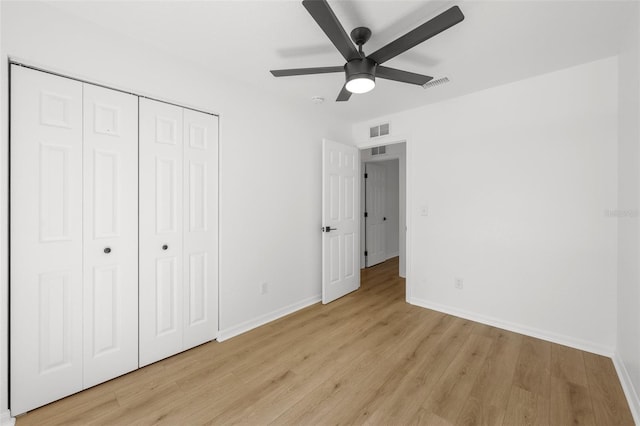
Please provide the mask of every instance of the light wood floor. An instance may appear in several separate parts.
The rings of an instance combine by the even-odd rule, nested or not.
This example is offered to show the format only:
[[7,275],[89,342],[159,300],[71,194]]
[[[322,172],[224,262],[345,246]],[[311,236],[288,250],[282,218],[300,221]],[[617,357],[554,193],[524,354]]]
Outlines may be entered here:
[[72,424],[266,424],[322,425],[341,424],[513,425],[528,424],[570,425],[633,425],[632,417],[610,359],[406,304],[403,279],[397,277],[398,261],[394,259],[362,272],[362,289],[326,306],[318,304],[222,343],[212,342],[18,417],[17,425]]

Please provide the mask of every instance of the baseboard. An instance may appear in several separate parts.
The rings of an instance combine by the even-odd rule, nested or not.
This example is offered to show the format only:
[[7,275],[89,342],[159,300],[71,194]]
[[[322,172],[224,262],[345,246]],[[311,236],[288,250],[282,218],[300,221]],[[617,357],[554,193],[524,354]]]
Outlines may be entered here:
[[640,399],[632,382],[624,363],[616,352],[613,357],[613,363],[617,373],[634,419],[635,424],[640,426]]
[[275,320],[321,301],[321,296],[317,295],[303,300],[266,314],[244,322],[238,325],[219,331],[217,339],[220,342],[236,336]]
[[397,251],[392,253],[387,253],[386,256],[386,260],[393,259],[391,258],[399,257],[400,253]]
[[570,347],[589,352],[613,358],[614,348],[600,345],[587,341],[569,336],[529,327],[524,325],[510,322],[439,304],[416,298],[411,298],[408,303],[421,307],[445,313],[473,321],[503,329]]
[[0,413],[0,426],[13,426],[15,423],[15,418],[11,417],[9,410],[5,410]]

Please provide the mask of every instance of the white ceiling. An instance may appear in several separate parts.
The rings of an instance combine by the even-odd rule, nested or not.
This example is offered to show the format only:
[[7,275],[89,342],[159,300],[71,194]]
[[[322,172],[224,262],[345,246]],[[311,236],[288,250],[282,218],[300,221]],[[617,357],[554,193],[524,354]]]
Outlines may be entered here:
[[179,58],[196,63],[222,76],[259,87],[278,96],[310,100],[315,95],[327,99],[319,106],[352,121],[359,121],[445,99],[617,54],[625,28],[633,23],[634,1],[414,1],[328,1],[348,34],[356,26],[368,26],[374,33],[365,47],[365,53],[372,52],[455,4],[459,5],[466,17],[465,21],[384,64],[399,69],[450,79],[451,83],[429,89],[378,79],[376,88],[368,94],[352,96],[350,102],[338,103],[334,101],[344,82],[343,73],[279,78],[273,77],[268,71],[272,69],[341,65],[345,62],[299,1],[173,1],[53,1],[53,5],[99,25],[161,49]]

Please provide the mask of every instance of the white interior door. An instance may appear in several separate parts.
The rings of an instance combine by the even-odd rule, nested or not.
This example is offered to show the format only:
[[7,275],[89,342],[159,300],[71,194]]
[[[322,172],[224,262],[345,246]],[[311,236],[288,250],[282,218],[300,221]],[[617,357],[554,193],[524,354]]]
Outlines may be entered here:
[[84,167],[84,277],[83,281],[84,297],[84,388],[89,387],[131,371],[138,367],[138,110],[138,100],[136,96],[84,83],[84,138],[83,145]]
[[184,297],[184,326],[183,349],[187,349],[216,338],[218,329],[218,159],[218,117],[184,108],[184,261],[183,289]]
[[182,351],[183,327],[183,231],[183,108],[143,98],[139,102],[140,127],[139,152],[140,214],[139,227],[140,309],[139,313],[140,331],[139,364],[143,366]]
[[376,163],[366,163],[365,195],[366,199],[366,206],[365,211],[368,215],[365,219],[366,239],[366,266],[369,267],[380,263],[386,260],[386,174],[384,166]]
[[359,171],[360,167],[359,152],[355,147],[341,144],[327,140],[323,140],[322,213],[322,253],[322,299],[325,304],[359,288],[360,280],[358,261],[359,257]]
[[11,349],[11,414],[16,415],[81,390],[83,377],[82,338],[82,83],[13,65],[11,69],[11,169],[10,210]]

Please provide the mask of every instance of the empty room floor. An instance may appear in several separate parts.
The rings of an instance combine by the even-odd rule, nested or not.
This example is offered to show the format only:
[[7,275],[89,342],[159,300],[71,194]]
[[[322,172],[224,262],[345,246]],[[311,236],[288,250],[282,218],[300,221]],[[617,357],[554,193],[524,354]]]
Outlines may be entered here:
[[398,262],[396,258],[362,272],[362,288],[328,305],[317,304],[222,343],[211,342],[18,417],[17,425],[69,424],[284,424],[307,425],[342,424],[388,424],[469,425],[473,424],[632,425],[633,421],[611,359],[406,304],[404,280],[397,276]]

